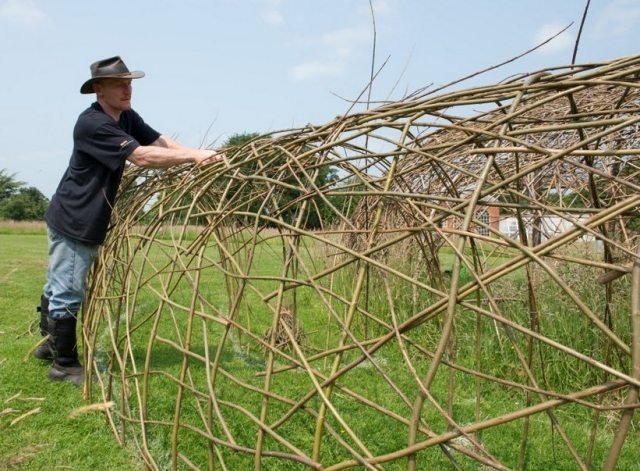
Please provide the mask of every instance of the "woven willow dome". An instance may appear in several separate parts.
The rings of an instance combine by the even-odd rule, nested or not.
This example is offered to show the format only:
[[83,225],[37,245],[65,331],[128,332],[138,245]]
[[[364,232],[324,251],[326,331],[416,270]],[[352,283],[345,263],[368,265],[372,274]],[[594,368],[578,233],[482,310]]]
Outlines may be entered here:
[[631,433],[640,384],[640,266],[635,266],[640,213],[639,142],[640,104],[640,57],[629,57],[607,63],[553,69],[491,86],[414,96],[364,112],[340,117],[325,125],[276,133],[227,150],[227,163],[154,172],[129,169],[114,212],[114,225],[94,270],[84,318],[85,361],[93,367],[86,388],[93,400],[114,401],[106,416],[121,442],[135,445],[149,469],[609,469],[634,463],[639,438]]

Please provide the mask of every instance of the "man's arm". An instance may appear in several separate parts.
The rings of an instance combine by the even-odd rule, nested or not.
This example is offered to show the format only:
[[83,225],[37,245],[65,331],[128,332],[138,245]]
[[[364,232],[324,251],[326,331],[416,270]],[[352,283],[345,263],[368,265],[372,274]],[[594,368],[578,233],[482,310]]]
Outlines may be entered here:
[[128,158],[129,161],[138,166],[146,168],[166,168],[185,163],[193,163],[200,164],[204,162],[211,163],[222,160],[222,156],[217,150],[199,149],[184,146],[165,136],[161,135],[158,139],[148,146],[140,146],[136,148]]
[[185,146],[172,139],[165,135],[162,135],[150,145],[161,147],[173,149],[189,149]]

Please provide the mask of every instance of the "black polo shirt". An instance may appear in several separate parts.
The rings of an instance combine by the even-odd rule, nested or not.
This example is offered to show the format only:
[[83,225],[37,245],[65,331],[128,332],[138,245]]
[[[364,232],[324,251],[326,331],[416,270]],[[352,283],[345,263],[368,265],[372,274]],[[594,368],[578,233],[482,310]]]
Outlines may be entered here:
[[74,146],[68,167],[62,178],[47,210],[45,216],[48,225],[54,230],[70,238],[87,244],[96,245],[101,244],[105,239],[114,202],[127,159],[138,146],[151,144],[159,138],[160,134],[145,123],[141,117],[133,110],[124,111],[117,122],[103,111],[100,105],[95,102],[79,116],[73,132]]

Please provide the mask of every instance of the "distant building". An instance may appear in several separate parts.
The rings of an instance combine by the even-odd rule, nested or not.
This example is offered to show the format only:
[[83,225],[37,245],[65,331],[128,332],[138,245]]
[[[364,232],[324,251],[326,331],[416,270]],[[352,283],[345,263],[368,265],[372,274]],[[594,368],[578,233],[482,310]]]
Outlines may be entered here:
[[[576,227],[576,224],[586,223],[589,218],[587,215],[573,215],[565,217],[561,217],[556,215],[547,215],[535,218],[530,214],[523,214],[523,224],[526,229],[526,233],[529,240],[532,238],[534,227],[537,227],[540,233],[540,242],[544,241],[566,232]],[[520,235],[517,217],[512,216],[508,216],[500,218],[499,225],[499,232],[504,235],[512,239],[517,239]],[[579,239],[585,241],[594,241],[595,237],[591,234],[583,234]]]

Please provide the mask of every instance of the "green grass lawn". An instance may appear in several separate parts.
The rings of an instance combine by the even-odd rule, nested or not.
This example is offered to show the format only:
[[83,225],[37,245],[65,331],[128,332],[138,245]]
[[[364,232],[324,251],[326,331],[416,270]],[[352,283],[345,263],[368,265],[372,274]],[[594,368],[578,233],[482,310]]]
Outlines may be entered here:
[[[139,435],[135,425],[129,427],[128,445],[120,447],[103,414],[90,411],[74,418],[69,415],[87,404],[80,389],[68,384],[51,383],[47,379],[47,365],[29,357],[29,352],[40,339],[35,309],[45,280],[46,260],[46,237],[42,229],[8,230],[0,229],[0,469],[37,470],[47,469],[138,470],[145,469],[131,438]],[[389,453],[406,446],[406,426],[360,404],[347,394],[336,390],[332,399],[359,437],[364,437],[374,453]],[[556,434],[552,433],[549,416],[540,414],[531,418],[527,470],[571,471],[577,467]],[[251,447],[255,443],[256,427],[245,414],[234,410],[231,404],[258,415],[262,397],[227,380],[216,383],[217,398],[225,403],[222,407],[238,443]],[[407,409],[389,385],[383,383],[374,368],[365,362],[347,375],[341,383],[399,415],[408,415]],[[506,463],[516,463],[524,421],[517,420],[478,433],[476,437],[499,459]],[[259,389],[264,379],[256,374],[265,370],[265,359],[260,350],[227,349],[223,352],[221,367],[243,381]],[[593,412],[575,405],[567,405],[553,411],[581,455],[586,453]],[[488,382],[482,385],[482,419],[496,417],[523,406],[523,393]],[[152,375],[149,380],[150,400],[148,415],[154,419],[170,422],[173,418],[177,391],[176,384],[161,375]],[[397,348],[389,346],[376,353],[376,359],[395,385],[411,399],[415,397],[415,385]],[[457,372],[454,378],[456,403],[455,419],[460,424],[475,422],[475,383],[473,377]],[[422,469],[447,470],[462,469],[471,471],[487,469],[456,451],[457,469],[439,447],[435,445],[419,454]],[[323,337],[331,325],[314,310],[320,304],[313,294],[301,288],[298,301],[309,317],[304,317],[308,343]],[[278,431],[305,452],[311,449],[315,422],[300,411]],[[163,469],[170,469],[171,429],[160,425],[148,425],[149,449]],[[272,390],[283,397],[298,397],[312,388],[305,373],[301,371],[275,376]],[[458,364],[473,367],[472,349],[474,336],[475,314],[460,312]],[[182,356],[165,344],[155,343],[150,368],[177,376],[181,368]],[[207,441],[200,436],[182,429],[179,436],[180,450],[204,470],[207,462]],[[593,454],[593,469],[599,469],[609,447],[615,424],[612,414],[602,414]],[[500,345],[488,341],[483,347],[483,362],[494,363],[493,375],[509,377],[514,361]],[[635,428],[629,435],[617,469],[624,471],[640,470],[640,438]],[[230,470],[253,469],[253,456],[218,447]],[[132,360],[142,367],[151,323],[142,322],[133,334],[136,344]],[[191,350],[203,356],[203,336],[208,334],[210,353],[214,352],[219,326],[207,326],[206,330],[194,331]],[[438,336],[438,323],[428,323],[410,333],[417,344],[429,348]],[[196,412],[198,404],[206,408],[206,402],[187,398],[180,419],[202,429],[202,416]],[[567,331],[566,338],[590,335],[576,330],[575,317],[559,311],[551,320]],[[439,402],[445,403],[450,379],[444,370],[438,373],[431,391]],[[426,405],[423,419],[438,434],[448,428],[440,413]],[[206,392],[206,368],[192,361],[189,372],[194,387]],[[565,361],[557,365],[558,371],[548,379],[562,390],[563,375],[576,379],[571,369],[580,365]],[[264,470],[307,469],[297,463],[266,458],[263,463]],[[349,458],[344,451],[327,440],[322,448],[330,463]],[[260,312],[255,312],[253,332],[258,336],[266,330],[268,323],[260,324]],[[385,464],[384,469],[404,470],[407,464],[405,460]],[[276,416],[288,407],[272,400],[270,414]],[[257,268],[269,274],[269,251]],[[331,366],[318,361],[313,367],[326,374]],[[162,325],[159,332],[166,338],[171,338],[170,326]],[[417,360],[418,376],[423,376],[428,365]],[[483,325],[489,334],[495,328],[489,321]],[[138,305],[142,311],[146,301],[143,296]],[[277,444],[267,441],[268,448],[277,449]],[[309,406],[317,410],[318,402],[313,400]],[[211,279],[209,284],[218,286],[220,280]],[[511,309],[515,313],[519,308],[515,300]],[[357,352],[348,352],[344,357],[357,356]],[[329,420],[336,431],[340,425]],[[214,288],[210,296],[218,296]]]
[[29,352],[40,339],[35,309],[45,280],[47,241],[43,232],[35,230],[30,234],[20,233],[0,233],[0,470],[47,470],[62,469],[85,470],[144,470],[138,455],[128,448],[119,446],[102,414],[93,412],[70,418],[71,412],[87,404],[82,397],[82,390],[70,384],[53,383],[47,380],[48,364],[29,357]]

